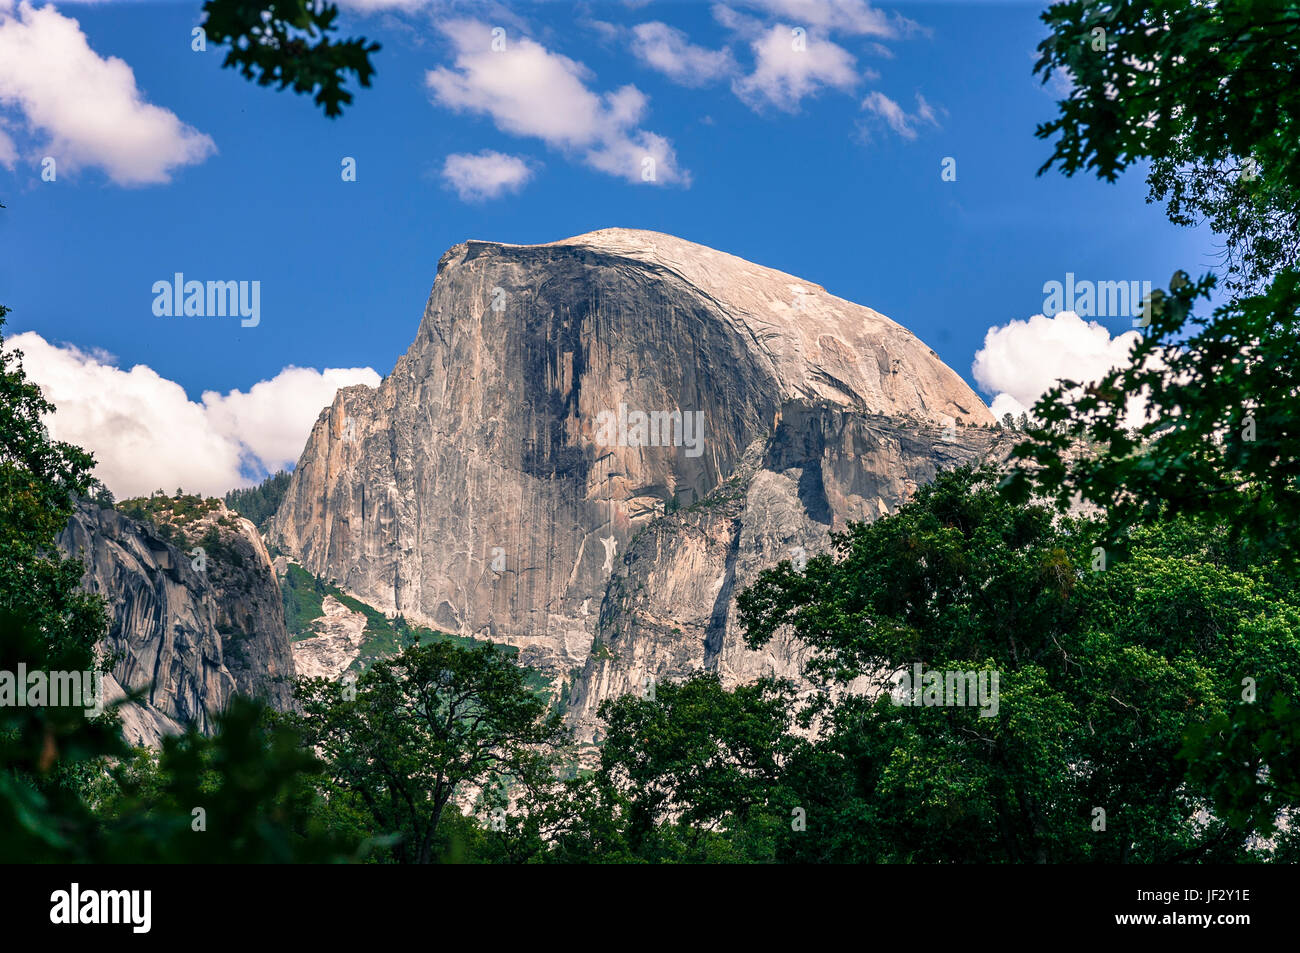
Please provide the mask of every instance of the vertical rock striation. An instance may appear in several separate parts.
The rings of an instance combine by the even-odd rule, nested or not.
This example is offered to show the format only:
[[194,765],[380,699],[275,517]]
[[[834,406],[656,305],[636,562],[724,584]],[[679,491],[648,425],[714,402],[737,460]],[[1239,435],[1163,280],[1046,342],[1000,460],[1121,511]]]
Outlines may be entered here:
[[[277,583],[265,548],[253,525],[220,507],[187,528],[188,535],[179,548],[177,535],[113,510],[82,503],[58,539],[59,548],[68,555],[81,558],[86,567],[82,587],[107,598],[111,626],[100,648],[114,661],[107,693],[111,701],[121,697],[122,690],[145,690],[144,703],[123,710],[124,733],[131,744],[151,744],[189,724],[210,733],[216,715],[236,692],[262,697],[281,710],[291,704],[292,657]],[[204,546],[203,569],[196,568],[190,544]]]

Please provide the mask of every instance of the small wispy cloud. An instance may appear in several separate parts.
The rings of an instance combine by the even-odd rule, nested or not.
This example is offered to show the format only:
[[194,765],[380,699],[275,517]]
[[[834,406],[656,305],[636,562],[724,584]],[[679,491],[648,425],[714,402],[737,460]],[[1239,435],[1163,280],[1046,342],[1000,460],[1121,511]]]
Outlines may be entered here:
[[797,112],[802,101],[826,86],[849,92],[860,82],[855,59],[847,50],[827,39],[810,34],[805,29],[777,23],[750,42],[755,61],[754,71],[733,81],[733,90],[742,101],[756,110],[769,105],[787,112]]
[[939,126],[939,117],[934,107],[930,105],[918,91],[916,95],[916,110],[910,114],[897,102],[879,91],[872,91],[861,104],[862,109],[875,119],[887,126],[900,137],[909,141],[917,138],[921,126]]
[[476,20],[462,19],[443,22],[438,27],[451,42],[455,56],[452,67],[440,67],[426,72],[426,84],[435,103],[451,109],[490,117],[499,130],[514,136],[536,138],[551,147],[577,157],[588,166],[634,183],[665,184],[689,184],[689,173],[679,167],[673,146],[667,138],[640,127],[649,101],[635,86],[627,85],[600,95],[587,85],[595,76],[589,68],[528,38],[511,38],[503,48],[494,49],[492,27]]
[[475,154],[450,154],[444,162],[441,174],[446,183],[465,201],[482,201],[517,192],[533,177],[533,171],[523,158],[490,150],[485,150]]
[[729,48],[714,50],[691,43],[686,33],[661,22],[655,21],[639,24],[631,29],[632,38],[631,49],[640,61],[662,73],[674,82],[687,87],[703,86],[737,72],[737,65]]

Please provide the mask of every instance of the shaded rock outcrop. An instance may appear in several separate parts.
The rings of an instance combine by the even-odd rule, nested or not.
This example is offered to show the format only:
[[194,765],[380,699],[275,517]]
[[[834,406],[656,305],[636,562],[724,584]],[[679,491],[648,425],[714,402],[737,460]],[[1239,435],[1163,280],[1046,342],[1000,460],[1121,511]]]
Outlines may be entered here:
[[[169,526],[133,519],[117,511],[82,502],[57,541],[64,554],[81,558],[86,568],[82,587],[106,598],[111,626],[99,648],[114,661],[106,689],[107,700],[116,700],[125,691],[145,690],[144,703],[122,710],[124,735],[133,744],[156,744],[161,737],[191,724],[210,734],[216,716],[236,692],[265,698],[272,706],[283,709],[291,703],[292,658],[278,588],[265,547],[252,525],[220,507],[188,526],[183,537]],[[201,559],[192,547],[202,548]]]

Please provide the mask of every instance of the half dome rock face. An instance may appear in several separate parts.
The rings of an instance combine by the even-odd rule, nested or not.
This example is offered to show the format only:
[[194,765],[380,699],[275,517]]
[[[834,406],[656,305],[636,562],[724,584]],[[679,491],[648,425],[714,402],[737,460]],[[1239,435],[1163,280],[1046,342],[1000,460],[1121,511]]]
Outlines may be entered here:
[[[762,561],[789,558],[788,545],[823,546],[828,530],[893,510],[941,465],[982,458],[991,452],[992,433],[970,429],[994,420],[979,398],[912,333],[873,310],[845,301],[806,281],[662,233],[608,229],[533,247],[470,240],[443,255],[416,340],[378,388],[346,387],[317,421],[271,528],[270,538],[302,563],[378,607],[436,627],[518,644],[522,660],[561,675],[586,662],[593,640],[621,611],[652,613],[663,633],[694,631],[701,605],[709,605],[690,663],[725,664],[746,678],[758,668],[736,656],[730,594]],[[642,605],[625,597],[632,555],[656,593]],[[684,514],[703,514],[723,494],[730,517],[684,521]],[[578,691],[589,705],[594,687]]]

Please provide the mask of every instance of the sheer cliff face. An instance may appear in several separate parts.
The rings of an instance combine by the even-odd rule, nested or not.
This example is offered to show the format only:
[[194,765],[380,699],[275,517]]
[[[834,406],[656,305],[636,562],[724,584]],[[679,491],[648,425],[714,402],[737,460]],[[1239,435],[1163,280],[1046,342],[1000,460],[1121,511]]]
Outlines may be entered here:
[[[82,587],[107,599],[111,627],[100,648],[116,660],[106,687],[107,701],[120,700],[125,690],[146,690],[145,703],[122,708],[124,734],[129,743],[150,745],[190,724],[210,733],[214,717],[236,692],[261,697],[280,710],[291,704],[293,663],[279,590],[265,547],[252,524],[221,508],[186,529],[190,540],[181,548],[164,538],[155,527],[129,518],[119,512],[83,503],[58,539],[60,549],[86,565]],[[215,527],[216,547],[209,545],[198,567],[190,550]]]
[[746,649],[736,615],[735,596],[756,580],[759,573],[784,559],[798,564],[829,547],[831,531],[843,531],[848,521],[869,521],[894,510],[941,469],[1004,458],[1012,441],[992,430],[971,429],[954,439],[948,429],[817,405],[787,405],[773,434],[751,458],[743,461],[729,481],[697,505],[655,521],[633,540],[627,557],[611,581],[601,608],[598,633],[601,641],[573,683],[569,716],[581,740],[591,740],[598,729],[597,707],[604,699],[645,692],[651,684],[701,670],[717,671],[724,684],[748,683],[766,675],[801,682],[805,647],[782,635],[758,652]]
[[[468,241],[443,256],[416,340],[379,387],[342,389],[313,429],[269,536],[303,563],[375,605],[453,631],[489,636],[521,646],[523,660],[561,673],[584,663],[600,624],[612,625],[611,579],[626,577],[629,554],[645,568],[654,599],[637,610],[655,614],[669,635],[710,607],[700,638],[712,645],[686,654],[727,666],[736,639],[728,608],[731,591],[753,567],[806,540],[814,552],[834,524],[887,512],[946,460],[979,456],[990,437],[965,428],[993,421],[976,395],[917,338],[887,318],[792,276],[659,233],[613,229],[534,247]],[[726,484],[742,503],[735,515],[687,522],[682,513]],[[654,552],[633,535],[653,526]]]

